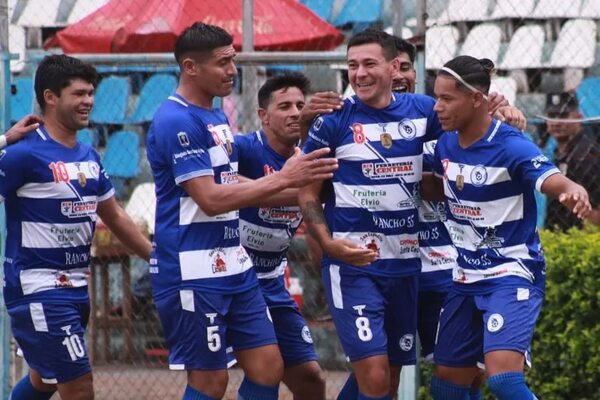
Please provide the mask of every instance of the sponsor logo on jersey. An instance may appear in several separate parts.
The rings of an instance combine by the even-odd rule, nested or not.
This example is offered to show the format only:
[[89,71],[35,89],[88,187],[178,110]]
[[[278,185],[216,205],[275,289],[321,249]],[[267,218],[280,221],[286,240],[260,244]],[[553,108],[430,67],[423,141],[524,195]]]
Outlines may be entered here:
[[65,201],[61,202],[61,214],[69,218],[78,218],[83,217],[90,216],[95,214],[97,209],[97,200],[90,200],[88,201]]
[[433,266],[439,266],[454,263],[455,261],[451,254],[449,252],[437,251],[432,251],[434,250],[427,252],[427,257],[430,262]]
[[182,147],[188,147],[190,144],[190,142],[186,132],[182,131],[177,134],[177,135],[179,142]]
[[383,163],[362,163],[362,171],[364,176],[373,180],[383,179],[387,179],[406,176],[410,176],[414,175],[414,166],[412,161],[404,161],[406,162]]
[[221,180],[221,184],[235,184],[239,182],[238,174],[237,171],[222,171],[220,175]]
[[403,120],[399,122],[397,127],[398,131],[398,132],[402,138],[409,141],[415,139],[417,132],[416,126],[412,120],[408,119],[403,119]]
[[416,239],[401,239],[398,243],[402,246],[399,250],[400,255],[401,254],[412,253],[416,256],[418,256],[420,251],[418,238],[414,238]]
[[383,240],[383,235],[376,233],[367,233],[361,236],[360,236],[359,240],[364,244],[364,247],[373,251],[379,255],[380,253],[381,244]]
[[227,271],[227,266],[225,260],[225,254],[222,248],[218,248],[213,250],[208,254],[211,258],[211,262],[212,268],[213,273],[222,273]]
[[502,246],[504,242],[504,238],[496,236],[496,227],[486,227],[485,231],[484,236],[480,242],[476,244],[476,248],[486,247],[489,248],[497,248]]
[[294,224],[299,225],[300,221],[302,217],[301,211],[296,207],[292,208],[284,207],[271,207],[269,208],[259,208],[258,213],[259,218],[264,221],[270,223],[290,224]]
[[98,179],[98,178],[100,175],[100,168],[99,164],[93,161],[89,161],[91,162],[88,162],[88,168],[92,179]]
[[484,219],[481,208],[478,206],[473,206],[461,204],[453,202],[448,202],[452,214],[456,219],[463,220],[467,220],[476,221]]
[[324,121],[322,117],[318,117],[315,121],[313,125],[313,130],[315,131],[319,131],[320,127],[321,128]]

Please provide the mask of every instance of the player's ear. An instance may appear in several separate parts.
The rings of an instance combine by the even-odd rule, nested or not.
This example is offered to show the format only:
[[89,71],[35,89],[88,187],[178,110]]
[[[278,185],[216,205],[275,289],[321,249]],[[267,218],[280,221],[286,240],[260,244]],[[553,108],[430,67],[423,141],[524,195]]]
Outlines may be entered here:
[[47,105],[55,105],[59,96],[56,95],[53,91],[49,89],[45,89],[43,93],[44,103]]
[[480,92],[475,92],[472,97],[473,101],[473,104],[474,108],[478,108],[482,106],[484,102],[484,94]]
[[190,75],[196,75],[197,71],[197,62],[191,58],[189,57],[185,57],[181,62],[181,70],[187,74]]
[[260,120],[263,125],[269,125],[269,120],[268,115],[266,110],[262,108],[258,108],[258,112],[257,113]]
[[394,78],[400,71],[400,59],[399,61],[398,57],[394,57],[391,61],[390,63],[391,73],[392,78]]

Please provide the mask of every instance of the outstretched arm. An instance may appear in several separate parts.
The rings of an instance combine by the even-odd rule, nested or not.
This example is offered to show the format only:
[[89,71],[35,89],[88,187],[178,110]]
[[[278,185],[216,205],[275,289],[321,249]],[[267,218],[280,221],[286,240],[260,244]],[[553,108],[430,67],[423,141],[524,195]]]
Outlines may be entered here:
[[261,204],[261,201],[287,188],[298,188],[312,182],[329,179],[333,176],[333,172],[337,167],[337,160],[333,158],[319,158],[328,154],[330,150],[326,148],[313,151],[306,155],[300,154],[300,150],[296,149],[295,155],[288,159],[281,170],[275,174],[268,175],[254,181],[248,181],[232,185],[221,185],[214,182],[213,176],[200,176],[181,183],[183,188],[207,215],[214,216],[245,207]]
[[553,198],[557,198],[561,203],[575,214],[581,219],[589,217],[592,210],[588,194],[585,188],[571,180],[562,174],[556,173],[545,179],[541,187],[541,192]]

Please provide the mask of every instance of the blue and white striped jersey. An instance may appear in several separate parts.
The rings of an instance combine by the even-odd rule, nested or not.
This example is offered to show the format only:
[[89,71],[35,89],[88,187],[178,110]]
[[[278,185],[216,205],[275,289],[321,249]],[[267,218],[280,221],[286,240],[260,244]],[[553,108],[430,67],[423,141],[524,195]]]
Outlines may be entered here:
[[99,155],[89,146],[79,143],[73,148],[69,148],[53,140],[42,126],[21,141],[0,151],[0,199],[5,201],[7,220],[6,257],[4,263],[5,282],[4,289],[5,300],[8,306],[30,301],[87,301],[87,278],[89,274],[90,249],[97,217],[96,211],[98,203],[114,196],[114,190],[101,164]]
[[226,117],[220,109],[205,109],[189,103],[179,95],[173,95],[164,102],[156,113],[148,134],[147,153],[155,181],[157,198],[155,246],[150,267],[155,296],[185,288],[224,293],[235,293],[243,291],[257,284],[250,257],[240,244],[239,231],[239,214],[237,210],[214,216],[207,215],[179,185],[188,180],[203,176],[213,176],[218,185],[238,184],[238,162],[232,134]]
[[[249,254],[255,267],[259,279],[270,279],[283,275],[286,263],[286,254],[292,238],[302,219],[300,208],[296,206],[287,206],[283,207],[248,207],[240,210],[240,230],[241,242]],[[285,163],[286,159],[269,146],[266,136],[262,130],[248,134],[235,136],[235,143],[239,156],[239,174],[252,179],[257,179],[275,173],[281,169]]]
[[420,184],[422,177],[422,159],[423,143],[438,138],[442,131],[437,116],[433,110],[435,100],[426,96],[411,94],[393,94],[391,103],[385,109],[374,109],[364,104],[355,96],[346,99],[341,110],[318,118],[311,128],[304,150],[306,154],[318,148],[329,147],[339,162],[339,169],[334,173],[333,182],[334,194],[327,199],[324,214],[334,239],[348,239],[378,252],[379,259],[367,267],[355,267],[328,258],[324,261],[362,270],[374,275],[398,277],[417,274],[421,268],[418,234],[419,229],[417,208],[420,200]]
[[[448,291],[452,285],[452,270],[456,266],[457,252],[444,224],[447,219],[445,203],[427,201],[423,200],[419,206],[419,220],[420,224],[419,241],[422,266],[419,282],[419,291]],[[433,172],[433,160],[436,141],[425,142],[423,149],[423,172]]]
[[435,151],[435,170],[443,179],[448,215],[447,228],[458,251],[458,266],[453,272],[454,287],[465,293],[488,293],[500,287],[522,287],[526,281],[543,290],[545,278],[545,265],[542,248],[536,229],[536,208],[534,189],[540,190],[545,179],[559,171],[541,152],[539,148],[515,129],[494,119],[491,125],[483,138],[465,149],[458,144],[458,135],[454,132],[444,134],[438,141]]

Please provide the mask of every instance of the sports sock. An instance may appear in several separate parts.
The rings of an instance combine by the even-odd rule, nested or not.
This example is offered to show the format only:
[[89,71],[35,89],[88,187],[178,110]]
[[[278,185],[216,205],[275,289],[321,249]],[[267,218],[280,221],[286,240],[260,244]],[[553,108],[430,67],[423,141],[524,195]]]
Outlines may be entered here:
[[495,375],[488,379],[488,386],[495,396],[500,400],[535,400],[535,397],[528,387],[525,381],[524,374],[521,372],[508,372]]

